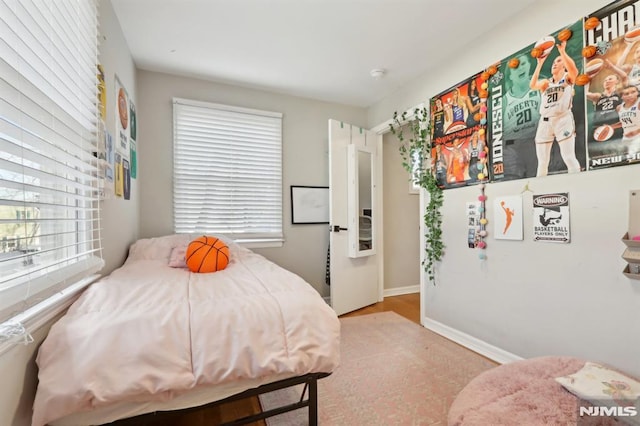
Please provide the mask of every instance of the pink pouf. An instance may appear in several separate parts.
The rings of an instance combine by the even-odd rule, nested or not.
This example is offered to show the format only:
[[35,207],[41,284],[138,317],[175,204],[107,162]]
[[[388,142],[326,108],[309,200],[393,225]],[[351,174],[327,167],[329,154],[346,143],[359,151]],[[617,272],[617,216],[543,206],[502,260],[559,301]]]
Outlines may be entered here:
[[[578,418],[578,406],[579,399],[563,388],[554,378],[578,372],[584,365],[586,361],[570,357],[541,357],[505,364],[487,371],[474,378],[458,395],[451,406],[448,416],[449,425],[481,426],[514,425],[575,425]],[[607,424],[611,421],[600,418],[597,424]]]

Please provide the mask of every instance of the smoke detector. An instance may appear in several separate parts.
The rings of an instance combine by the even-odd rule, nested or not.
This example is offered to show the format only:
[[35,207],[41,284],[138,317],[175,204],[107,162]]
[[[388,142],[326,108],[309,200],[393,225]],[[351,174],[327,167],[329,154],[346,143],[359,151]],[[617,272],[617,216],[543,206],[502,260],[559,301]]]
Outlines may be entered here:
[[372,69],[370,72],[371,77],[377,80],[381,79],[385,74],[386,72],[386,70],[381,68],[376,68],[378,69]]

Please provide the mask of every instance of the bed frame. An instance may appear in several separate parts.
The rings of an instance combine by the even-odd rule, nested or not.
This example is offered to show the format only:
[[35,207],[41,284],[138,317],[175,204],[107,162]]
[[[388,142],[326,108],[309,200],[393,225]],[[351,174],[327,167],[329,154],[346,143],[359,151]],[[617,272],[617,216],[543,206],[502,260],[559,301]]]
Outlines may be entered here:
[[[242,417],[232,421],[221,424],[221,426],[243,425],[291,411],[306,407],[309,407],[308,414],[308,422],[309,426],[318,426],[318,421],[317,416],[318,412],[317,389],[317,381],[330,375],[332,373],[310,373],[302,376],[298,376],[262,385],[231,396],[224,399],[199,406],[162,413],[181,415],[187,412],[216,407],[229,402],[236,401],[283,389],[301,384],[304,384],[299,401],[294,403],[275,408],[255,414]],[[121,426],[145,424],[160,412],[154,412],[116,421],[108,425],[114,425]]]

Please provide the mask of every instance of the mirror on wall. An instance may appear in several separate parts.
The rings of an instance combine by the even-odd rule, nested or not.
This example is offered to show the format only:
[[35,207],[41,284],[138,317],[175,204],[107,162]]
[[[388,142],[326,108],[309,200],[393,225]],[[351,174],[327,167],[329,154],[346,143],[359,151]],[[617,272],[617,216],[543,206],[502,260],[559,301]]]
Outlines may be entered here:
[[375,240],[374,223],[375,217],[374,204],[374,156],[372,150],[364,146],[348,145],[348,178],[349,186],[348,191],[349,239],[349,257],[358,257],[369,256],[375,254]]

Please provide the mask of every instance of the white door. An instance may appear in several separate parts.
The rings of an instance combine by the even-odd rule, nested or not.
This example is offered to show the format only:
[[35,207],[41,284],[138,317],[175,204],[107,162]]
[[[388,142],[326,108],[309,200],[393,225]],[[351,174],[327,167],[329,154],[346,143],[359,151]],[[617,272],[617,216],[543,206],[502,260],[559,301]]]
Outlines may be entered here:
[[[382,233],[380,232],[382,220],[381,196],[373,196],[381,191],[381,156],[377,153],[382,137],[374,132],[334,120],[329,120],[329,157],[330,215],[330,283],[331,305],[338,315],[353,311],[375,303],[381,300],[378,259],[381,259]],[[354,200],[349,200],[349,179],[354,179],[354,176],[349,176],[349,145],[366,148],[373,156],[374,170],[372,174],[373,182],[373,193],[370,200],[371,204],[367,205],[368,201],[357,204],[360,215],[371,217],[373,225],[373,243],[379,250],[368,250],[377,254],[353,257],[353,247],[348,246],[353,243],[353,235],[349,238],[349,232],[354,232],[354,216],[349,214],[349,203],[353,209]]]

